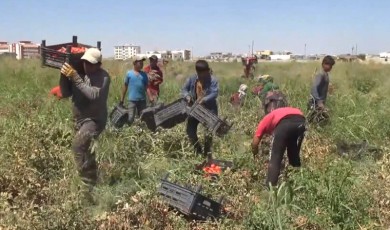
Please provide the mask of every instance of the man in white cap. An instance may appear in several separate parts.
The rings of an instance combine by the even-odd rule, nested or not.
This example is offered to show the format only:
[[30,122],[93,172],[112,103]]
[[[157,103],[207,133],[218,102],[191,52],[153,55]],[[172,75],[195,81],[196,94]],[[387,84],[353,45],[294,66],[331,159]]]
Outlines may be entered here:
[[128,100],[129,118],[128,122],[130,126],[134,122],[136,111],[140,117],[141,112],[145,109],[147,105],[146,100],[146,92],[148,84],[148,78],[147,74],[143,71],[143,64],[146,59],[145,58],[137,57],[133,63],[134,67],[133,70],[128,71],[125,77],[124,81],[124,85],[122,89],[122,92],[120,104],[123,106],[124,100],[128,90]]
[[61,72],[60,86],[63,98],[72,96],[74,118],[76,125],[75,124],[76,135],[74,139],[72,147],[74,152],[78,171],[83,181],[92,188],[97,183],[97,164],[95,160],[95,154],[90,150],[92,140],[98,137],[105,128],[107,119],[107,103],[110,81],[109,75],[105,70],[101,68],[102,56],[100,50],[95,48],[89,48],[81,58],[83,62],[85,76],[80,76],[78,72],[70,65],[66,63],[61,67]]

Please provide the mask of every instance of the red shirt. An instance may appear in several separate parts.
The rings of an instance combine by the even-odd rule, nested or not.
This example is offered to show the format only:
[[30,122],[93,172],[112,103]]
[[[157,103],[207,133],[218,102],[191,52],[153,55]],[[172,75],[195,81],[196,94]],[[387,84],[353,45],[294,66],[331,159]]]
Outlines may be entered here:
[[274,110],[265,116],[260,122],[255,133],[255,136],[260,138],[261,139],[264,134],[272,134],[274,130],[280,121],[285,117],[289,115],[300,115],[304,116],[301,110],[291,107],[282,107],[284,108],[279,108]]
[[[153,91],[159,92],[159,86],[163,81],[163,74],[159,67],[158,66],[155,68],[152,69],[158,72],[156,73],[162,78],[155,79],[151,81],[149,81],[148,85],[148,89],[155,90]],[[148,65],[144,67],[144,72],[148,73],[152,70],[150,65]]]
[[52,88],[50,92],[50,94],[55,96],[59,99],[63,98],[62,97],[62,95],[61,91],[60,86],[55,86],[57,87]]

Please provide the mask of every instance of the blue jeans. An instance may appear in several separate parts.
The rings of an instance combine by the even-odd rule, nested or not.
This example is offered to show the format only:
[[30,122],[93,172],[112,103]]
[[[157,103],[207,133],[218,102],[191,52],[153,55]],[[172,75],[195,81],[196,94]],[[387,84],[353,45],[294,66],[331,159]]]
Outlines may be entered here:
[[146,105],[146,100],[141,100],[139,101],[129,101],[128,109],[129,111],[129,115],[128,122],[130,126],[134,121],[136,112],[139,117],[141,113],[147,106]]

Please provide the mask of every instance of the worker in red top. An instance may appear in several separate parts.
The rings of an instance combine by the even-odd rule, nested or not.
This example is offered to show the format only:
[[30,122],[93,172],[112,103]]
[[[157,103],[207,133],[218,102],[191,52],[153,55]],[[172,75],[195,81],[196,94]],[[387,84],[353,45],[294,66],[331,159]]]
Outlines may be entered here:
[[148,66],[144,67],[144,72],[146,72],[148,76],[149,82],[148,81],[147,93],[149,100],[151,104],[155,104],[157,102],[159,94],[159,86],[163,81],[163,74],[159,66],[158,65],[158,58],[156,55],[152,55],[149,59],[150,63]]
[[58,100],[62,99],[62,95],[61,91],[60,86],[55,86],[57,87],[52,88],[50,92],[50,95],[52,95],[56,96]]
[[259,145],[261,140],[265,134],[271,135],[273,136],[270,150],[270,159],[268,167],[268,173],[266,181],[267,187],[270,182],[272,186],[276,186],[280,172],[281,165],[284,153],[287,147],[287,154],[290,165],[294,167],[301,167],[300,154],[300,149],[304,137],[305,127],[305,117],[300,109],[289,107],[282,107],[274,110],[268,114],[260,121],[252,141],[252,151],[255,158],[258,153]]

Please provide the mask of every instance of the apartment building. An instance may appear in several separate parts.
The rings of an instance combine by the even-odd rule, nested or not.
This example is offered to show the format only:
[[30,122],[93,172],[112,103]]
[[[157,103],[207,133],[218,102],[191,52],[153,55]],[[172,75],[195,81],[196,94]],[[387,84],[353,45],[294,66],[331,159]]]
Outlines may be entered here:
[[141,47],[137,45],[122,45],[120,46],[115,46],[114,49],[114,58],[117,60],[124,60],[132,58],[136,56],[141,53]]
[[19,59],[38,58],[40,57],[40,45],[34,43],[30,41],[18,41],[20,42],[10,44],[7,42],[0,42],[0,54],[6,54],[13,53],[16,55],[16,59],[21,60]]
[[184,49],[182,50],[177,50],[171,51],[171,59],[174,60],[191,60],[191,51],[189,50]]
[[40,44],[36,44],[30,41],[19,41],[18,43],[14,44],[12,44],[11,48],[12,50],[15,48],[16,57],[19,61],[20,59],[39,58],[40,56]]

